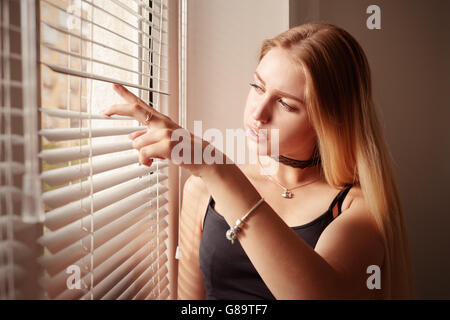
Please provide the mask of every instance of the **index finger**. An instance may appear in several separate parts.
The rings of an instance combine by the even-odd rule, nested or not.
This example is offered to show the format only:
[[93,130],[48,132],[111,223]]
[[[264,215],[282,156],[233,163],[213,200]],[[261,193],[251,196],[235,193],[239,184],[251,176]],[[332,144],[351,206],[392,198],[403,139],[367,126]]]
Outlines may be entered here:
[[123,86],[119,84],[114,84],[113,87],[116,93],[118,93],[126,102],[131,103],[137,103],[141,104],[143,103],[145,104],[142,100],[132,93],[127,89]]

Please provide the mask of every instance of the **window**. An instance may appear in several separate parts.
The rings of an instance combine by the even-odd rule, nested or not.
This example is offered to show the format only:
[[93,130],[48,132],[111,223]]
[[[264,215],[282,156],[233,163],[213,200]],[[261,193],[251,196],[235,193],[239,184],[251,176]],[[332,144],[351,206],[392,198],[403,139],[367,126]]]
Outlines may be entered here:
[[[34,222],[35,233],[29,245],[37,247],[29,256],[38,262],[32,269],[42,273],[38,284],[44,289],[43,297],[54,299],[165,299],[169,297],[168,205],[169,165],[167,161],[155,161],[150,168],[139,164],[137,151],[132,148],[127,134],[145,128],[132,118],[116,116],[109,118],[99,115],[99,110],[116,103],[122,103],[112,90],[112,83],[120,83],[161,112],[168,114],[169,65],[168,42],[168,1],[120,0],[41,0],[35,2],[39,13],[40,46],[36,55],[41,59],[37,69],[32,60],[23,70],[24,74],[33,69],[36,75],[35,92],[22,95],[35,102],[28,104],[30,117],[22,117],[25,111],[14,108],[9,92],[22,78],[12,81],[8,72],[2,72],[2,157],[1,161],[2,214],[0,222],[2,229],[1,248],[0,267],[14,265],[12,247],[2,244],[15,239],[11,232],[14,212],[22,213],[16,220]],[[13,186],[15,167],[22,173],[27,165],[26,159],[14,160],[14,154],[25,154],[28,159],[28,186]],[[12,64],[12,57],[20,62],[25,60],[18,55],[11,55],[8,46],[2,46],[2,70]],[[7,297],[14,278],[8,273],[2,280],[2,297]],[[2,22],[11,4],[19,6],[19,1],[2,0]],[[29,210],[12,208],[14,193],[21,203],[27,203]],[[4,35],[19,29],[15,27],[4,28],[2,23],[2,43],[7,44]],[[24,122],[23,132],[15,133],[10,124]],[[24,143],[20,152],[16,152],[13,146],[15,137]],[[30,14],[34,12],[32,6],[21,6],[21,10]],[[33,196],[25,202],[24,190]],[[35,147],[28,146],[23,138],[28,134],[29,143]],[[27,126],[34,118],[36,126]],[[21,117],[20,121],[14,120],[14,116]],[[35,31],[29,30],[33,36],[37,36]]]

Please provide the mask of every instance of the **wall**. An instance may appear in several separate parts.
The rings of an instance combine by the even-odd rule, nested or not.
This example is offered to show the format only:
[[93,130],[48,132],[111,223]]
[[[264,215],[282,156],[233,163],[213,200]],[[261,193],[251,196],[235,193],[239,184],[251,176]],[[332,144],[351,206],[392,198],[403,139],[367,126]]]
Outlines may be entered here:
[[273,36],[287,29],[289,24],[288,8],[289,2],[285,0],[280,1],[266,0],[248,0],[244,1],[234,0],[225,1],[217,0],[196,0],[188,1],[187,34],[187,119],[188,129],[193,130],[194,120],[202,120],[203,133],[207,128],[218,128],[225,137],[225,128],[235,129],[243,127],[243,114],[252,74],[256,67],[259,50],[263,40]]
[[230,0],[226,1],[216,0],[195,0],[188,2],[188,40],[187,49],[188,63],[187,68],[188,76],[187,81],[188,113],[187,124],[192,127],[194,120],[202,120],[204,129],[212,127],[222,130],[226,128],[236,128],[242,125],[243,110],[249,87],[248,83],[257,64],[258,51],[263,39],[271,37],[288,28],[288,1],[258,0]]

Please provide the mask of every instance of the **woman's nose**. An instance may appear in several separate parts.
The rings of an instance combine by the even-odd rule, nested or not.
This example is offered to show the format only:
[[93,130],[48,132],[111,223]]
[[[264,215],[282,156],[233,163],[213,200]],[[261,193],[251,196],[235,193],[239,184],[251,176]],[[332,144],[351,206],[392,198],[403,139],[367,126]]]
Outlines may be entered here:
[[253,119],[262,123],[265,123],[269,121],[271,116],[270,111],[270,103],[269,99],[264,98],[257,102],[256,103],[253,109],[252,114]]

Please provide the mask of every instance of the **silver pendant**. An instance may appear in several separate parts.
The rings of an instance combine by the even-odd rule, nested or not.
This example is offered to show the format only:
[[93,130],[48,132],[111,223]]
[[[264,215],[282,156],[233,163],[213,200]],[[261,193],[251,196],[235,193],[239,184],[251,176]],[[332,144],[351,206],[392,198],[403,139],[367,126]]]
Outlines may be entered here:
[[281,197],[287,198],[289,199],[293,197],[292,193],[288,190],[285,190],[281,195],[283,196]]

